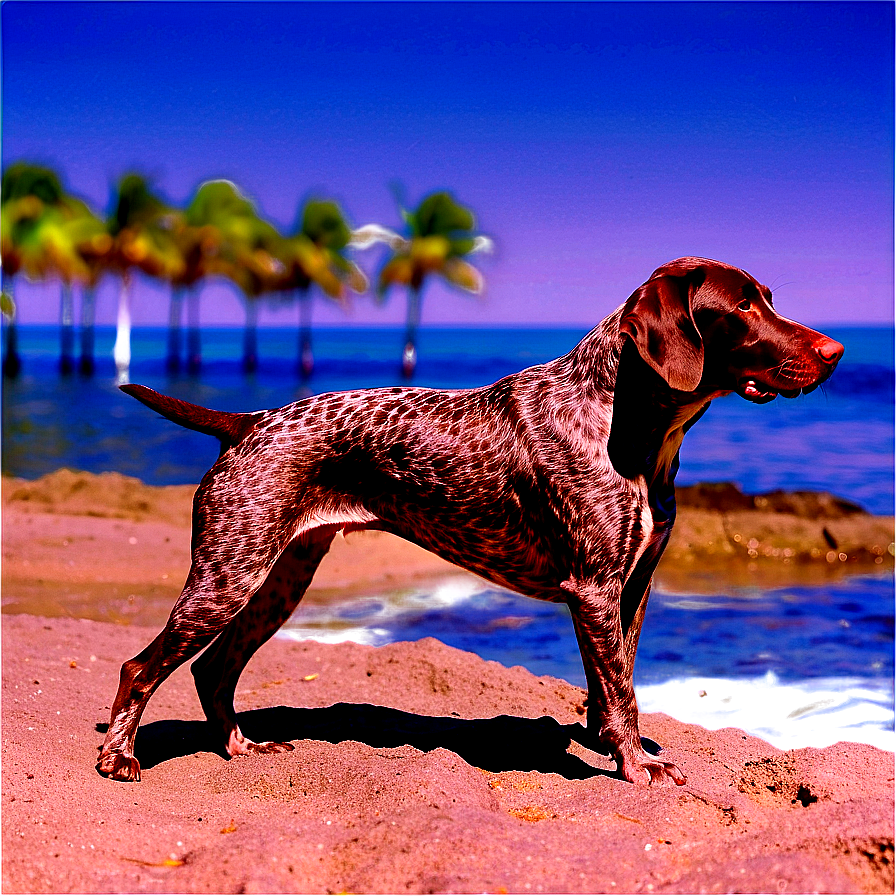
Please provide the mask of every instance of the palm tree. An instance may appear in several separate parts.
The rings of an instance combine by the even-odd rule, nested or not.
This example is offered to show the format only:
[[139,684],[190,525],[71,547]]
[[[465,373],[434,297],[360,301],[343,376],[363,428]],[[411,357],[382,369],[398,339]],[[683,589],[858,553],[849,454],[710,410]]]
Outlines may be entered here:
[[64,375],[74,370],[74,346],[75,340],[73,298],[72,293],[74,281],[80,282],[82,289],[81,350],[80,369],[83,374],[93,373],[93,352],[94,294],[112,248],[112,240],[104,224],[82,200],[66,194],[62,202],[63,215],[60,244],[64,250],[54,262],[61,280],[61,342],[60,367]]
[[[94,356],[95,292],[101,278],[111,265],[114,243],[105,222],[101,219],[81,200],[67,195],[65,202],[69,212],[65,227],[67,237],[77,254],[78,262],[78,280],[81,286],[80,355],[78,366],[81,374],[92,375],[95,369]],[[67,301],[63,292],[62,319],[62,353],[61,364],[64,370],[73,365],[72,359],[74,340],[71,294],[69,289]]]
[[338,204],[334,201],[310,199],[299,211],[293,233],[284,240],[281,251],[286,271],[279,288],[297,294],[299,310],[298,368],[304,378],[311,376],[314,365],[311,334],[312,302],[311,286],[316,284],[326,296],[342,304],[346,301],[347,288],[359,294],[367,290],[368,280],[357,265],[346,257],[345,250],[349,244],[352,233]]
[[377,224],[359,228],[352,237],[352,244],[363,247],[378,242],[387,242],[392,251],[380,272],[377,290],[380,297],[385,297],[390,287],[397,284],[408,288],[408,300],[405,341],[402,356],[402,373],[408,379],[414,374],[417,361],[417,334],[421,317],[422,291],[429,275],[438,275],[452,285],[475,294],[481,293],[484,284],[480,272],[464,259],[472,253],[492,250],[493,244],[489,238],[474,234],[475,220],[472,212],[455,201],[451,194],[441,191],[426,196],[413,212],[401,209],[407,232],[406,238]]
[[[74,282],[87,282],[92,274],[86,253],[102,248],[103,239],[108,240],[102,224],[83,201],[65,193],[57,175],[49,169],[17,162],[5,172],[2,185],[2,255],[4,272],[10,282],[19,271],[34,279],[60,278],[61,284],[60,322],[61,326],[60,368],[64,374],[74,370],[74,339],[72,291]],[[6,307],[9,324],[7,332],[8,348],[5,362],[6,372],[13,377],[20,367],[15,341],[14,307],[9,296]]]
[[199,326],[199,290],[201,281],[213,271],[215,259],[220,249],[222,227],[225,222],[234,186],[225,181],[208,181],[200,185],[184,211],[176,220],[175,236],[184,264],[181,274],[173,279],[169,315],[166,367],[169,373],[175,373],[180,369],[182,312],[186,295],[189,323],[187,361],[188,370],[195,375],[201,367],[201,338]]
[[187,371],[193,375],[198,374],[201,366],[200,291],[203,281],[210,275],[227,275],[230,262],[226,257],[230,252],[224,249],[232,219],[245,213],[246,200],[232,182],[225,180],[210,180],[200,184],[177,223],[176,237],[184,263],[182,274],[173,281],[169,316],[168,347],[166,363],[169,372],[176,372],[180,366],[181,322],[184,303],[187,311]]
[[[198,190],[185,215],[187,226],[194,228],[196,249],[187,253],[187,269],[190,275],[223,275],[240,289],[245,299],[247,317],[244,338],[243,368],[249,373],[257,368],[257,303],[260,297],[275,287],[283,275],[283,266],[278,253],[281,239],[275,227],[260,217],[254,204],[231,181],[217,180],[204,183]],[[194,372],[198,365],[198,313],[191,316],[189,362]]]
[[81,303],[79,371],[82,375],[89,376],[93,374],[95,369],[94,352],[95,303],[96,289],[101,278],[107,269],[113,242],[103,222],[96,219],[100,228],[85,242],[79,243],[78,250],[85,262],[88,273],[82,285]]
[[131,323],[129,297],[134,269],[173,283],[182,273],[184,262],[175,238],[176,216],[174,210],[153,193],[145,179],[137,174],[129,174],[122,178],[113,193],[111,213],[107,225],[112,244],[109,256],[110,267],[121,276],[121,288],[118,307],[116,337],[113,353],[119,382],[126,382],[131,358],[130,335]]
[[246,320],[244,335],[242,367],[244,372],[251,373],[257,371],[258,361],[257,327],[259,303],[262,297],[273,290],[282,278],[284,267],[277,250],[281,238],[273,225],[256,215],[254,220],[248,218],[239,222],[241,233],[232,235],[232,241],[225,245],[233,251],[232,262],[228,265],[227,276],[242,292],[245,300]]
[[84,376],[92,376],[95,371],[94,348],[95,344],[94,337],[96,298],[96,282],[86,284],[82,288],[78,372]]
[[3,375],[14,379],[21,371],[21,359],[18,352],[16,310],[13,297],[15,277],[21,272],[30,277],[40,277],[45,269],[46,257],[47,229],[51,209],[62,199],[63,191],[59,178],[51,169],[22,162],[11,164],[4,172],[0,186],[0,259],[4,284],[2,310],[7,323]]

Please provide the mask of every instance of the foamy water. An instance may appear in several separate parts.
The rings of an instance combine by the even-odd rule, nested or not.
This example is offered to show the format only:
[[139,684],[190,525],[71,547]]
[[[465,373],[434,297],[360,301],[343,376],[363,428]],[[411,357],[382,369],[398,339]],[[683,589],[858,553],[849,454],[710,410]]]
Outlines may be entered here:
[[859,679],[841,678],[811,679],[787,683],[780,681],[772,671],[761,677],[750,679],[703,678],[695,677],[642,686],[636,689],[640,709],[645,712],[663,712],[679,720],[715,730],[726,727],[735,727],[762,738],[782,750],[811,746],[824,748],[840,741],[866,743],[890,751],[896,750],[896,735],[894,729],[893,689],[882,682],[875,686]]

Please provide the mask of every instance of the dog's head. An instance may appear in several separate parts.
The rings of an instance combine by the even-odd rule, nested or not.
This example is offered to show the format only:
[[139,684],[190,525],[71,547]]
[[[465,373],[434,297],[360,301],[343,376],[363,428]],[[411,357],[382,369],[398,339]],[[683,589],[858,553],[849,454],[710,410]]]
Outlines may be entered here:
[[684,392],[736,392],[750,401],[761,403],[773,400],[779,394],[788,397],[811,391],[830,376],[842,356],[844,346],[822,334],[779,315],[773,308],[771,291],[740,269],[707,258],[685,257],[661,266],[626,302],[620,320],[620,331],[632,339],[642,359],[664,379],[672,389]]

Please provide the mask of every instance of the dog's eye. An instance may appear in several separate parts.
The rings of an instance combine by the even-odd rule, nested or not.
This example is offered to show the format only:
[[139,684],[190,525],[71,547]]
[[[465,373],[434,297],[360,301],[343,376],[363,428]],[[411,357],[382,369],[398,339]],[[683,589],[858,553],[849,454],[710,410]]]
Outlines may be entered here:
[[737,306],[738,310],[745,312],[751,311],[753,307],[751,299],[745,297]]

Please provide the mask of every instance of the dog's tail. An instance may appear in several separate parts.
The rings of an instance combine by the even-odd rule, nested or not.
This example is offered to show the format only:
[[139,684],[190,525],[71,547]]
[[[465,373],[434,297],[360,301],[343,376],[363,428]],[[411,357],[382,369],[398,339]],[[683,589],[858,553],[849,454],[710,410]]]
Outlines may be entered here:
[[241,442],[257,423],[261,413],[236,413],[216,411],[186,402],[157,392],[145,386],[136,384],[120,385],[121,390],[130,395],[168,419],[186,428],[213,436],[220,440],[222,451]]

